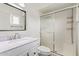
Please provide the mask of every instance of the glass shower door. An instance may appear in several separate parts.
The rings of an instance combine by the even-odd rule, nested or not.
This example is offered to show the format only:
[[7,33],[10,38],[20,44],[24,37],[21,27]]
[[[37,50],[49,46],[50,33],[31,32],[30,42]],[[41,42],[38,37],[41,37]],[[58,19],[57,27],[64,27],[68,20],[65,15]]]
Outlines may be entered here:
[[76,53],[74,49],[75,49],[74,45],[73,32],[73,9],[67,9],[59,12],[44,16],[41,17],[40,23],[41,25],[40,24],[41,31],[40,32],[41,36],[40,34],[41,41],[41,45],[49,47],[53,52],[59,55],[72,56],[76,54],[74,53]]
[[55,13],[55,49],[56,53],[67,56],[71,55],[72,57],[74,54],[74,49],[73,36],[73,23],[72,25],[73,21],[73,14],[72,16],[73,9],[66,9],[68,10],[61,11],[57,13]]
[[41,36],[40,34],[41,41],[40,39],[41,42],[41,45],[44,46],[45,46],[51,49],[52,52],[53,50],[53,38],[54,26],[53,18],[51,17],[54,15],[48,15],[46,16],[42,16],[40,22],[41,25],[40,26],[41,30],[40,28],[41,31],[40,32]]

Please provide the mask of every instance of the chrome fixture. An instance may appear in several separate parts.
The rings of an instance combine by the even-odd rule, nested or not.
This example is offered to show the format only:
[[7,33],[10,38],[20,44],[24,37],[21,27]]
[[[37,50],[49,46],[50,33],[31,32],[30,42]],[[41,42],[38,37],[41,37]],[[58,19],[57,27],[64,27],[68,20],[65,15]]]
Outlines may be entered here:
[[19,33],[15,33],[13,37],[13,39],[19,39],[20,38],[20,34]]

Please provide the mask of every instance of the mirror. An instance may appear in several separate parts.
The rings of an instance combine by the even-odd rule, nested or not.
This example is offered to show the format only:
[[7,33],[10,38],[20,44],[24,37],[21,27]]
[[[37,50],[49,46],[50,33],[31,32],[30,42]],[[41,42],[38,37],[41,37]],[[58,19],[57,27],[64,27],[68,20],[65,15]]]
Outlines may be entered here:
[[26,11],[20,9],[7,3],[2,4],[4,3],[0,3],[0,29],[1,31],[12,30],[18,30],[16,31],[21,30],[26,30]]

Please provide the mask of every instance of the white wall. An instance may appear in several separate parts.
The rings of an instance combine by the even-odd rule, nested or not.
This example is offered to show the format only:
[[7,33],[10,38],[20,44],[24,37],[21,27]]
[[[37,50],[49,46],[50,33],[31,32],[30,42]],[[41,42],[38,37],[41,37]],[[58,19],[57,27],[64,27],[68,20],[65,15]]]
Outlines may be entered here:
[[[38,11],[31,6],[31,4],[26,4],[26,15],[27,13],[26,18],[26,31],[0,31],[0,35],[0,40],[6,40],[5,37],[10,35],[14,35],[14,33],[18,33],[22,36],[21,37],[29,36],[30,37],[40,38],[40,16]],[[4,39],[2,39],[1,38],[3,38],[4,35]]]

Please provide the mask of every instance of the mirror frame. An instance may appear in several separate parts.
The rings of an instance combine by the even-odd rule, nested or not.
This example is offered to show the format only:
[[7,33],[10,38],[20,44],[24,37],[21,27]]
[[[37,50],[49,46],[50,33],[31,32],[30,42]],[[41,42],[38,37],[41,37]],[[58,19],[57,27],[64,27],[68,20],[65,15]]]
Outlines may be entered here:
[[25,14],[24,18],[25,16],[24,23],[24,29],[20,30],[12,30],[14,29],[10,30],[0,30],[1,31],[25,31],[26,29],[26,11],[19,8],[7,3],[2,3],[8,6],[12,7],[25,13]]

